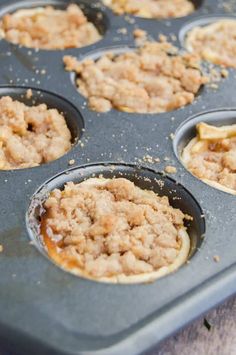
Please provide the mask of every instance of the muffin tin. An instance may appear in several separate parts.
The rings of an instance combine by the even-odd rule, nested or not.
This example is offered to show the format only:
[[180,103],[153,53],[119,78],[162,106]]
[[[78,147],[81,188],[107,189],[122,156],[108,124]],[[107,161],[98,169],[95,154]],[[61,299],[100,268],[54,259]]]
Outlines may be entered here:
[[[94,113],[87,108],[85,99],[77,92],[74,82],[74,77],[63,69],[62,55],[69,54],[82,58],[98,55],[108,49],[134,48],[132,32],[136,28],[144,29],[155,39],[160,34],[175,34],[178,48],[182,45],[181,34],[192,21],[227,15],[220,0],[208,0],[196,2],[199,6],[192,15],[182,18],[162,21],[137,18],[130,16],[116,16],[99,1],[74,1],[83,6],[87,15],[96,22],[104,36],[98,43],[79,49],[70,49],[63,51],[44,51],[21,47],[0,40],[0,96],[9,95],[28,104],[46,102],[48,106],[57,108],[64,113],[74,140],[73,149],[57,161],[34,168],[11,171],[0,171],[0,193],[1,199],[0,222],[0,244],[4,247],[0,257],[1,270],[0,287],[0,341],[6,349],[21,354],[122,354],[138,354],[153,346],[236,291],[236,255],[235,251],[236,223],[236,209],[235,196],[214,189],[194,177],[184,168],[179,160],[179,151],[194,134],[194,126],[200,119],[218,124],[236,123],[236,102],[233,93],[236,89],[236,70],[229,70],[229,76],[220,82],[217,90],[204,86],[193,105],[178,110],[161,114],[130,114],[114,110],[105,114]],[[176,272],[150,284],[128,285],[110,285],[79,278],[60,269],[48,259],[37,235],[38,207],[52,188],[59,187],[69,180],[80,181],[87,177],[101,174],[108,176],[123,176],[135,181],[139,185],[169,196],[172,204],[193,215],[194,221],[187,226],[193,243],[189,262]],[[66,5],[68,1],[0,1],[0,16],[21,7],[29,7],[50,4],[61,7]],[[161,173],[168,164],[177,167],[177,174],[167,177]],[[148,155],[160,159],[160,163],[146,163],[143,158]],[[30,100],[24,96],[28,87],[33,89],[33,96]],[[69,166],[70,160],[75,160],[74,167]],[[219,256],[219,262],[214,261],[214,256]]]

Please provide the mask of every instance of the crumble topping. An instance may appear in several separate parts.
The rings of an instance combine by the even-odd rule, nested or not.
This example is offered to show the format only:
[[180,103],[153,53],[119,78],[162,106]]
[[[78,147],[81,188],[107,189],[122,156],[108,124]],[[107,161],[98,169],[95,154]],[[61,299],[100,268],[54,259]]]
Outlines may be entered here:
[[150,18],[172,18],[185,16],[191,14],[195,9],[193,3],[189,0],[141,0],[143,1],[137,0],[103,0],[104,4],[112,8],[114,12],[120,15],[123,14],[131,14],[139,17]]
[[201,86],[206,83],[208,79],[202,75],[198,62],[198,57],[192,54],[185,54],[181,55],[177,53],[177,49],[167,42],[148,42],[136,50],[116,55],[111,53],[106,54],[102,56],[96,61],[92,59],[86,59],[83,61],[78,61],[75,57],[67,56],[63,58],[66,70],[73,71],[77,74],[77,83],[79,92],[88,99],[89,105],[91,109],[99,112],[106,112],[113,108],[121,111],[143,113],[154,113],[171,111],[192,103]]
[[75,273],[89,278],[115,282],[132,280],[133,276],[141,276],[140,280],[144,281],[146,276],[151,277],[159,277],[154,273],[160,271],[164,274],[174,270],[186,261],[189,250],[189,238],[184,227],[184,219],[191,218],[170,205],[167,197],[160,197],[152,191],[143,190],[127,179],[121,178],[112,179],[92,178],[78,184],[68,182],[62,191],[57,189],[53,190],[44,205],[46,212],[42,218],[41,231],[49,254],[56,263]]
[[42,104],[37,106],[28,106],[21,102],[17,101],[13,101],[11,97],[5,96],[0,99],[0,169],[5,170],[33,167],[57,159],[71,149],[71,135],[66,123],[65,118],[55,109],[48,109],[46,105]]
[[212,64],[221,65],[227,67],[236,67],[236,20],[231,19],[220,20],[211,24],[205,26],[193,28],[187,35],[186,40],[186,48],[190,51],[195,53],[199,55],[202,59],[214,63]]
[[216,127],[202,122],[197,125],[197,137],[191,140],[190,142],[183,151],[182,158],[183,162],[188,170],[196,176],[209,184],[217,188],[236,195],[236,125]]
[[77,4],[69,4],[66,10],[60,10],[50,6],[42,7],[31,9],[26,9],[18,10],[12,14],[6,14],[0,23],[1,34],[7,41],[27,47],[45,49],[49,50],[56,49],[62,50],[68,48],[77,48],[91,44],[100,40],[101,36],[95,26],[91,22],[90,23]]

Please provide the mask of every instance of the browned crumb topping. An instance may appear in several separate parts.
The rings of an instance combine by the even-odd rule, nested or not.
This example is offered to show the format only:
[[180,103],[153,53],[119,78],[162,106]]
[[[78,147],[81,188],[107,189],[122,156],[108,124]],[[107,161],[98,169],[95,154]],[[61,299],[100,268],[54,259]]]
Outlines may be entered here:
[[45,104],[30,107],[18,101],[13,101],[11,97],[5,96],[0,99],[0,169],[6,170],[33,167],[57,159],[71,149],[71,135],[64,118],[56,109],[48,109]]
[[166,166],[165,168],[165,172],[169,174],[175,174],[177,171],[176,167],[172,166]]
[[199,55],[203,59],[218,65],[222,65],[228,67],[236,67],[236,21],[231,19],[225,20],[220,20],[212,24],[205,26],[201,27],[197,27],[191,30],[188,34],[186,40],[186,47],[191,51]]
[[169,18],[186,16],[194,11],[194,6],[191,0],[141,0],[143,1],[137,0],[102,0],[106,5],[112,8],[115,13],[120,14],[131,14],[139,17],[150,18]]
[[198,137],[192,140],[183,152],[183,159],[186,163],[186,167],[196,176],[201,179],[206,179],[219,184],[236,192],[236,125],[217,127],[205,124],[204,122],[197,125]]
[[178,55],[175,48],[170,43],[148,42],[146,44],[134,51],[116,55],[110,53],[102,56],[96,61],[89,59],[80,62],[76,58],[69,56],[64,56],[64,62],[67,70],[76,72],[78,76],[77,83],[80,93],[88,99],[90,108],[99,112],[104,112],[108,111],[112,108],[127,112],[149,113],[164,112],[173,110],[184,106],[193,102],[195,96],[203,84],[208,80],[202,75],[198,65],[198,59],[196,56],[189,54]]
[[52,49],[56,49],[77,48],[91,44],[100,40],[101,36],[95,26],[91,22],[90,23],[77,4],[70,4],[66,10],[62,10],[56,9],[51,6],[43,7],[45,8],[25,9],[19,10],[12,14],[8,14],[4,16],[0,24],[2,35],[6,40],[15,44],[19,44],[29,48]]
[[67,183],[62,191],[55,189],[45,203],[46,213],[43,218],[43,225],[41,229],[48,251],[52,258],[68,269],[77,268],[93,278],[108,277],[121,274],[132,275],[152,272],[173,263],[178,256],[181,248],[181,240],[178,233],[183,228],[184,218],[190,218],[177,209],[171,207],[167,197],[160,197],[152,191],[142,190],[129,180],[122,178],[115,179],[91,179],[79,184]]

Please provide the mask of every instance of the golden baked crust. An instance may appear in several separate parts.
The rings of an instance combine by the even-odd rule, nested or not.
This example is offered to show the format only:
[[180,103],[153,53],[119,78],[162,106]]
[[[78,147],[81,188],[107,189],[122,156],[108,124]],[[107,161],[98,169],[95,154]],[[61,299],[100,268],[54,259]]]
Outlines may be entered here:
[[131,14],[139,17],[150,18],[171,18],[180,17],[188,15],[194,11],[194,7],[193,3],[189,0],[141,0],[143,1],[137,0],[103,0],[104,4],[113,9],[114,12],[118,14]]
[[103,55],[96,61],[89,59],[80,62],[76,58],[69,56],[64,56],[64,62],[67,70],[76,72],[78,76],[77,83],[79,92],[88,99],[90,108],[99,112],[106,112],[113,108],[121,111],[143,113],[156,113],[169,111],[177,109],[193,102],[195,96],[201,86],[207,82],[207,78],[203,76],[198,65],[198,59],[193,55],[188,54],[178,55],[176,48],[169,43],[165,42],[148,42],[135,51],[125,53],[117,55],[111,53]]
[[41,234],[50,257],[60,266],[76,275],[99,281],[115,283],[127,283],[148,282],[174,271],[186,261],[189,253],[190,245],[190,240],[184,226],[184,218],[190,219],[178,209],[171,207],[167,197],[160,197],[151,191],[143,190],[136,186],[129,180],[122,178],[113,179],[91,178],[79,184],[71,182],[66,184],[63,191],[53,190],[44,205],[46,211],[42,218],[41,227]]
[[0,99],[0,169],[4,170],[26,168],[33,167],[57,159],[71,149],[71,135],[64,118],[56,109],[48,109],[46,105],[42,104],[37,106],[28,106],[21,102],[12,100],[12,98],[5,96]]
[[185,44],[188,50],[197,54],[204,60],[211,62],[218,65],[222,65],[226,67],[236,67],[236,21],[232,19],[223,19],[225,20],[220,20],[208,25],[200,27],[196,27],[189,31],[187,35]]
[[50,50],[57,49],[62,50],[68,48],[77,48],[94,43],[101,39],[99,32],[93,24],[89,22],[77,4],[69,4],[66,10],[60,10],[56,9],[51,6],[18,10],[12,14],[5,15],[0,23],[1,36],[10,42],[31,48],[37,48]]
[[197,177],[206,183],[220,190],[236,195],[236,125],[218,127],[212,126],[202,122],[197,125],[198,136],[192,139],[184,149],[181,157],[185,167]]

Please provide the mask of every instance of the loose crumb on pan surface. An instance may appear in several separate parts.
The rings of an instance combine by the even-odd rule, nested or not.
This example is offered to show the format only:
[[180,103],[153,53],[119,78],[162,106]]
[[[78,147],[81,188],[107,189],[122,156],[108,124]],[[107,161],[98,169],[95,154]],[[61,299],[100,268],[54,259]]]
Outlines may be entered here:
[[26,98],[28,99],[32,98],[33,94],[32,90],[30,89],[29,88],[26,92]]
[[62,191],[57,189],[52,191],[44,206],[46,212],[42,218],[41,231],[49,254],[55,261],[66,269],[83,276],[95,279],[141,276],[151,275],[162,268],[171,268],[169,272],[178,267],[186,261],[189,250],[189,238],[184,227],[184,219],[191,219],[189,215],[184,215],[179,209],[175,209],[170,205],[167,197],[160,197],[152,191],[142,190],[130,181],[124,178],[107,179],[99,178],[91,178],[79,184],[68,182]]
[[151,156],[152,155],[146,154],[147,155],[143,156],[140,162],[142,161],[147,163],[152,164],[160,163],[160,158]]
[[189,33],[187,34],[185,43],[188,50],[197,54],[203,59],[210,62],[214,64],[221,65],[227,67],[232,67],[236,68],[236,20],[230,19],[223,19],[208,25],[200,27],[196,27],[189,31]]
[[55,49],[77,48],[94,43],[101,39],[101,36],[95,26],[90,22],[88,20],[78,5],[74,4],[70,4],[65,10],[56,9],[51,6],[42,7],[33,9],[24,9],[18,10],[12,14],[7,14],[3,16],[0,26],[1,36],[5,38],[7,41],[27,47],[31,48],[48,49],[46,50]]
[[175,174],[177,171],[176,167],[172,166],[166,166],[165,168],[165,172],[169,174]]
[[214,255],[213,260],[218,263],[220,260],[220,256],[218,255]]
[[48,109],[44,103],[37,106],[28,106],[21,102],[12,100],[10,96],[5,96],[0,99],[0,169],[5,170],[25,168],[33,167],[57,159],[71,149],[71,135],[66,123],[65,118],[55,109]]
[[197,137],[193,138],[184,149],[182,155],[182,160],[187,169],[197,177],[209,184],[217,188],[236,195],[236,124],[227,126],[218,127],[201,122],[196,126],[197,132]]
[[229,75],[229,74],[228,70],[224,69],[221,70],[221,75],[223,78],[227,78]]
[[188,0],[128,0],[103,0],[104,4],[112,8],[115,13],[120,15],[123,14],[131,14],[139,17],[150,18],[167,18],[180,17],[185,16],[193,12],[195,8],[192,1]]
[[100,112],[106,112],[113,108],[124,112],[153,113],[171,111],[186,105],[192,103],[201,86],[209,80],[201,74],[198,57],[192,54],[178,54],[176,48],[167,42],[146,42],[143,46],[134,51],[117,55],[110,53],[103,55],[96,62],[92,59],[86,59],[83,61],[78,61],[75,57],[67,56],[63,58],[66,70],[73,71],[77,74],[77,78],[76,82],[80,93],[87,98],[91,109]]
[[134,38],[146,38],[147,36],[147,32],[144,30],[138,28],[134,30],[133,33]]
[[68,165],[72,166],[73,165],[75,164],[75,160],[74,159],[70,159],[72,160],[69,160]]

